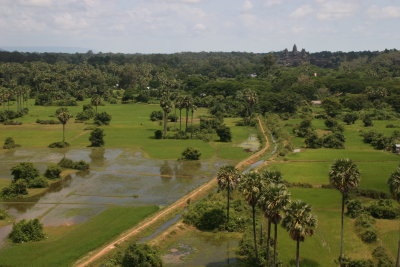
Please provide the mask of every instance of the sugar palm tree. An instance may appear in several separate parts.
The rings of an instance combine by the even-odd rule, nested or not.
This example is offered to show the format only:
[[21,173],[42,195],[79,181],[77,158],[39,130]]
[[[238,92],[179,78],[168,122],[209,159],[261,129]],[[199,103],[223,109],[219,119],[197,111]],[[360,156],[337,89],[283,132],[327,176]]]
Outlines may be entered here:
[[219,172],[217,174],[217,179],[219,188],[227,191],[227,222],[229,225],[229,216],[230,200],[230,196],[231,192],[235,189],[240,180],[241,176],[239,172],[235,167],[228,165],[229,166],[224,166],[220,168]]
[[184,107],[184,102],[183,104],[184,98],[184,97],[180,95],[178,96],[177,97],[175,101],[175,105],[179,110],[179,114],[180,128],[180,132],[182,129],[182,110]]
[[269,251],[270,241],[271,223],[275,224],[274,225],[274,247],[273,262],[273,266],[276,266],[277,242],[277,227],[280,222],[282,218],[282,213],[287,205],[289,204],[290,198],[290,194],[284,184],[270,183],[265,186],[259,201],[259,204],[265,216],[268,220],[267,253],[267,258],[269,261]]
[[344,210],[345,200],[350,190],[354,188],[358,187],[360,180],[360,173],[356,164],[354,164],[352,160],[348,159],[338,159],[331,167],[329,174],[329,178],[330,184],[338,190],[339,190],[342,195],[341,218],[341,234],[340,255],[339,260],[341,265],[344,256],[343,253],[343,242],[344,228]]
[[186,117],[185,128],[185,132],[187,132],[188,124],[189,111],[191,108],[193,101],[192,97],[190,96],[185,96],[183,100],[183,108],[187,109],[186,110]]
[[[391,175],[388,180],[388,183],[390,191],[394,199],[398,202],[400,202],[400,165]],[[398,247],[396,263],[396,267],[399,267],[400,265],[400,238],[398,242]]]
[[57,116],[58,119],[61,123],[63,127],[63,137],[62,142],[65,143],[65,126],[69,120],[72,116],[68,111],[62,111],[64,112],[60,112]]
[[197,107],[194,103],[193,101],[191,104],[191,108],[190,106],[191,110],[191,139],[193,136],[193,119],[195,110],[197,110]]
[[97,115],[97,109],[98,105],[102,104],[101,103],[101,99],[100,95],[96,94],[92,96],[91,100],[91,104],[95,106],[95,111]]
[[283,183],[282,175],[280,171],[276,170],[268,170],[268,169],[262,172],[261,171],[261,175],[262,179],[268,183]]
[[168,115],[171,112],[172,108],[172,103],[170,99],[166,96],[163,96],[160,101],[160,105],[163,111],[163,119],[164,125],[163,134],[163,138],[166,138],[167,129]]
[[262,180],[259,174],[255,172],[250,172],[243,175],[239,185],[241,192],[246,200],[252,208],[253,233],[254,245],[256,257],[258,258],[257,242],[256,237],[256,223],[255,214],[256,210],[255,210],[262,193],[262,189],[263,185]]
[[311,212],[311,207],[303,201],[298,200],[290,203],[285,212],[285,217],[283,218],[282,225],[289,233],[290,237],[296,242],[296,266],[299,267],[299,262],[300,242],[304,242],[305,238],[308,236],[312,236],[317,225],[317,219]]

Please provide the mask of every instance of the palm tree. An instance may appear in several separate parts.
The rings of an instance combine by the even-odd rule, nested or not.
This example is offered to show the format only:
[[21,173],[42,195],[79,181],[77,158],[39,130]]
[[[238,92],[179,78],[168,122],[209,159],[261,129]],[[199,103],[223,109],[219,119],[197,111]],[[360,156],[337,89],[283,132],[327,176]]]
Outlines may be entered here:
[[180,95],[176,98],[175,102],[175,106],[179,109],[180,116],[179,114],[180,128],[180,132],[182,129],[182,110],[184,107],[184,105],[183,100],[184,102],[184,97]]
[[297,201],[291,202],[287,209],[286,208],[285,216],[282,222],[282,226],[288,231],[290,236],[296,243],[296,266],[299,267],[299,262],[300,242],[304,242],[305,237],[314,235],[314,230],[317,226],[317,219],[311,212],[311,206],[302,201],[298,200]]
[[256,236],[256,228],[255,211],[256,205],[257,205],[262,192],[263,185],[262,180],[259,174],[255,172],[250,172],[243,175],[239,187],[240,185],[240,190],[246,200],[252,208],[253,231],[254,246],[256,255],[257,259],[258,257],[257,243]]
[[219,188],[227,191],[227,224],[229,224],[229,216],[230,198],[230,194],[236,187],[240,180],[241,175],[240,174],[238,170],[235,167],[228,165],[220,168],[219,172],[217,174],[217,179]]
[[261,174],[262,179],[266,181],[268,183],[283,183],[282,175],[280,171],[276,170],[268,170],[268,169],[264,171]]
[[186,110],[186,119],[185,128],[185,132],[187,132],[188,124],[189,111],[192,105],[192,97],[190,96],[185,96],[183,102],[183,108],[187,109]]
[[101,99],[100,95],[96,94],[94,94],[91,99],[91,104],[95,106],[95,110],[97,115],[97,109],[98,105],[102,104],[101,103]]
[[193,101],[191,104],[191,108],[190,106],[191,110],[191,139],[193,135],[193,123],[194,111],[197,110],[197,107],[194,103]]
[[62,142],[65,143],[65,125],[66,125],[68,121],[72,116],[68,111],[62,111],[64,112],[60,112],[57,116],[58,120],[62,123],[63,127],[63,137]]
[[280,222],[282,218],[281,213],[284,209],[289,203],[290,199],[290,194],[284,184],[272,183],[266,185],[259,200],[259,204],[264,212],[264,216],[268,219],[267,250],[267,259],[269,259],[270,234],[271,230],[271,223],[275,224],[274,225],[274,247],[273,262],[273,266],[276,266],[277,242],[277,227]]
[[[388,180],[388,183],[390,191],[394,199],[398,202],[400,202],[400,165],[391,175]],[[399,267],[400,265],[400,238],[398,242],[398,247],[396,263],[396,267]]]
[[360,173],[356,164],[355,164],[349,159],[338,159],[331,167],[329,174],[329,178],[330,184],[338,190],[339,190],[342,195],[341,218],[341,236],[340,255],[339,260],[342,265],[342,260],[344,256],[343,251],[344,219],[344,208],[345,200],[349,191],[358,186],[360,181]]
[[160,101],[160,105],[163,111],[163,119],[164,125],[163,134],[163,138],[166,138],[167,128],[168,114],[171,112],[172,108],[172,104],[171,100],[169,100],[168,96],[163,96]]

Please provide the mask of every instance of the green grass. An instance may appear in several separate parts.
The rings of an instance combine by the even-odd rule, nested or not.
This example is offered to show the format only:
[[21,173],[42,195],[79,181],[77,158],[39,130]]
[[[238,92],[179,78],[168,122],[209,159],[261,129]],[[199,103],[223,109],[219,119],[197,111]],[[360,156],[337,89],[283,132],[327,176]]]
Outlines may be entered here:
[[[185,148],[190,146],[199,149],[202,154],[201,159],[209,159],[215,156],[220,156],[225,159],[242,159],[248,155],[237,147],[237,145],[247,139],[250,133],[254,133],[256,129],[240,126],[235,126],[235,122],[239,119],[229,118],[224,122],[230,127],[233,135],[233,140],[228,145],[217,141],[217,136],[211,142],[204,142],[200,140],[154,140],[154,131],[162,128],[159,122],[152,122],[149,118],[150,113],[155,110],[160,110],[159,105],[151,104],[137,104],[109,104],[97,107],[99,112],[106,112],[112,115],[111,125],[102,127],[105,133],[105,147],[141,150],[150,158],[167,159],[176,159],[180,157],[182,152]],[[10,126],[0,125],[0,141],[9,136],[13,137],[18,144],[23,148],[46,147],[53,142],[60,141],[62,136],[62,125],[40,125],[35,123],[37,119],[49,119],[58,120],[54,116],[55,110],[59,107],[50,107],[34,106],[32,99],[29,103],[30,112],[25,116],[15,120],[23,122],[23,125],[17,126]],[[91,143],[88,140],[90,131],[84,129],[90,125],[83,123],[75,123],[72,118],[66,126],[66,141],[70,143],[73,148],[86,147]],[[82,110],[82,105],[87,103],[87,101],[78,103],[81,105],[74,107],[67,107],[74,116]],[[199,115],[207,113],[206,109],[201,108],[195,112],[195,124],[200,122],[196,119]],[[168,126],[172,128],[179,127],[179,123],[173,123],[169,122]],[[220,152],[226,148],[236,153],[232,153]],[[182,124],[183,130],[185,126],[185,121],[183,117]]]
[[158,210],[157,206],[148,206],[144,207],[113,207],[108,209],[84,223],[74,226],[67,230],[61,226],[59,229],[53,229],[47,240],[36,242],[21,244],[13,244],[0,250],[0,261],[1,265],[10,266],[70,266],[77,260],[89,252],[103,245],[108,241],[114,238],[124,231],[135,225],[146,217]]

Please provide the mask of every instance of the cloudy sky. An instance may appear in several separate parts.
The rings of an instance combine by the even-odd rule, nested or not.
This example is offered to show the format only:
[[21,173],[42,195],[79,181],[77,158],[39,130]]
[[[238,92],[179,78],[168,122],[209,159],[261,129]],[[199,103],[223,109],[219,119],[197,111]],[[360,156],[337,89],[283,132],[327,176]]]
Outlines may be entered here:
[[200,51],[240,51],[263,52],[282,50],[286,47],[290,49],[295,42],[298,47],[311,51],[329,50],[333,51],[370,50],[382,50],[386,48],[400,48],[400,0],[394,0],[0,0],[0,47],[21,46],[48,46],[81,47],[104,52],[140,52],[144,53],[161,52]]

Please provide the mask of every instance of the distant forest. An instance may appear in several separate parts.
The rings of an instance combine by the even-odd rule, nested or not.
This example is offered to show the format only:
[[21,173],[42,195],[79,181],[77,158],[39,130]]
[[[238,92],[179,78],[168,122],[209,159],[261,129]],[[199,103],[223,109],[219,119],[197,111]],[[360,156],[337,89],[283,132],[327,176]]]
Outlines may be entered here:
[[[122,102],[136,102],[159,103],[160,93],[167,88],[176,94],[189,95],[195,98],[197,106],[208,107],[216,112],[224,112],[225,116],[238,115],[241,109],[238,99],[246,89],[256,93],[257,99],[255,108],[258,112],[293,113],[310,101],[330,97],[339,97],[341,105],[352,110],[358,110],[367,108],[400,110],[400,51],[395,50],[352,52],[327,52],[309,53],[294,46],[293,49],[270,53],[217,52],[187,52],[172,54],[139,54],[85,53],[68,54],[64,53],[40,53],[0,52],[0,102],[5,107],[11,100],[20,103],[20,110],[27,98],[35,98],[35,105],[75,105],[77,101],[96,95],[111,103]],[[373,94],[384,94],[378,97]]]

